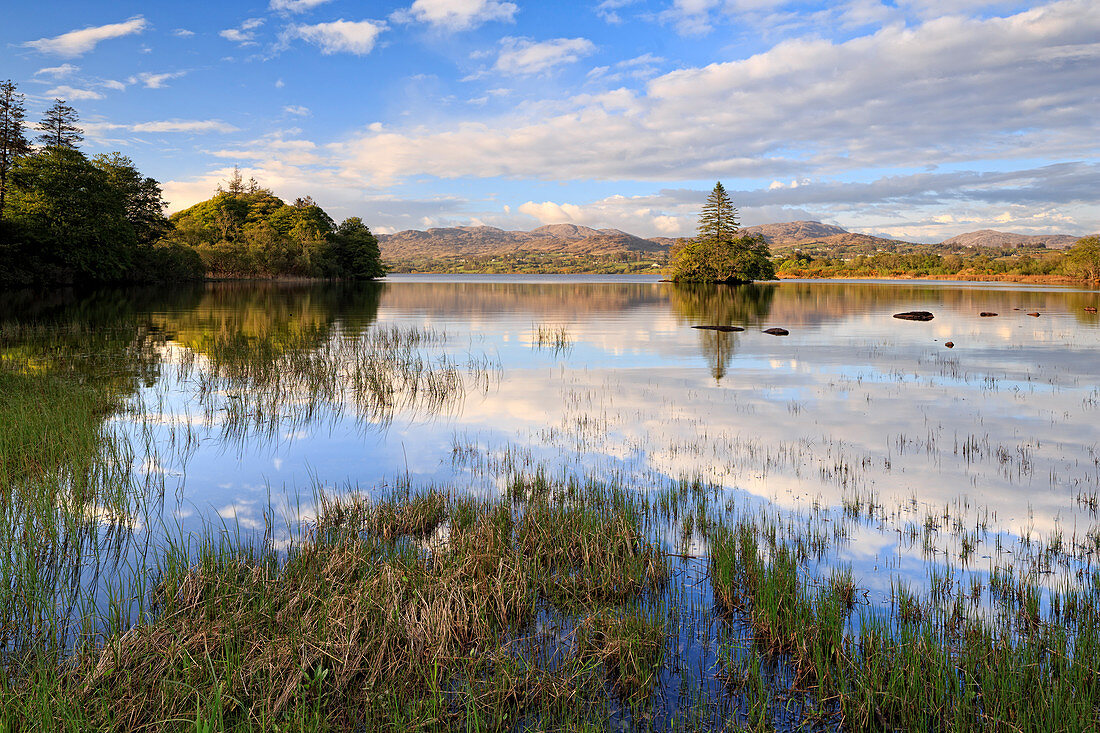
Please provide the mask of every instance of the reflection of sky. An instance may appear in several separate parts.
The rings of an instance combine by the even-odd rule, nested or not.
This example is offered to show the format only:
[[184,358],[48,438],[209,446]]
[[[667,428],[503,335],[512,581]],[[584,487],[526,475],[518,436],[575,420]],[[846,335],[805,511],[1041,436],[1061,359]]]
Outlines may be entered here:
[[[163,400],[162,435],[173,425],[191,425],[199,440],[186,461],[186,476],[173,501],[246,529],[256,527],[269,503],[309,510],[314,486],[371,490],[407,474],[415,484],[455,485],[458,490],[494,491],[503,465],[529,469],[544,462],[555,471],[585,470],[645,487],[661,487],[672,477],[700,475],[744,496],[762,497],[793,511],[804,510],[813,499],[834,507],[851,494],[874,495],[887,511],[916,499],[920,514],[951,507],[970,524],[985,517],[989,531],[1082,534],[1096,522],[1075,498],[1098,490],[1097,324],[1079,319],[1081,291],[996,285],[784,283],[777,286],[764,322],[791,329],[784,339],[762,334],[758,323],[729,338],[724,377],[716,381],[703,335],[690,327],[696,318],[673,312],[663,285],[646,278],[391,278],[378,313],[379,325],[429,326],[448,335],[443,350],[461,364],[468,355],[488,354],[500,363],[503,376],[486,390],[471,389],[457,408],[435,416],[398,414],[388,427],[366,424],[338,405],[306,424],[293,423],[270,439],[251,435],[242,444],[224,445],[217,424],[202,427],[188,381],[173,382],[171,369],[150,393]],[[916,556],[899,558],[896,538],[876,532],[853,537],[847,559],[869,571],[892,556],[908,577],[926,573]],[[534,342],[539,327],[564,328],[570,345],[558,351]],[[933,309],[937,318],[928,324],[898,321],[891,314],[910,309]],[[524,285],[498,303],[493,289],[502,282]],[[472,448],[481,458],[455,461],[460,446]],[[155,463],[172,477],[173,463],[160,455]],[[979,318],[981,309],[1000,312],[997,318]],[[599,303],[585,291],[599,287]]]

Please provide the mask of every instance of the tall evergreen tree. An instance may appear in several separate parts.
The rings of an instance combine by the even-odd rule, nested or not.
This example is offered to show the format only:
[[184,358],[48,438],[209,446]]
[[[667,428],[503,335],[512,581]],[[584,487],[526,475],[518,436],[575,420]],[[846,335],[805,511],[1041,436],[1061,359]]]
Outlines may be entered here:
[[0,219],[3,215],[8,185],[9,173],[15,160],[20,157],[29,153],[31,148],[24,134],[24,119],[25,115],[24,96],[16,91],[16,86],[10,79],[0,84]]
[[76,149],[76,145],[83,140],[82,129],[75,125],[80,120],[75,109],[67,104],[61,99],[55,99],[54,104],[46,112],[41,122],[36,125],[36,129],[42,132],[37,139],[47,148],[63,148]]
[[721,244],[731,242],[735,237],[739,227],[738,214],[721,182],[716,182],[699,215],[698,226],[699,239],[708,243]]

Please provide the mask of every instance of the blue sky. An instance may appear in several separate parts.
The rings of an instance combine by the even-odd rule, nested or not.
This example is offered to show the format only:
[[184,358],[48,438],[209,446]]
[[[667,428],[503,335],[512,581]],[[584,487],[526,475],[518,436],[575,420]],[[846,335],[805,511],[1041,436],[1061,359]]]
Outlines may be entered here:
[[11,78],[27,96],[28,117],[35,120],[56,96],[79,109],[89,153],[120,150],[162,183],[173,210],[207,198],[235,164],[286,199],[309,194],[337,218],[358,214],[376,231],[474,224],[526,229],[562,221],[667,237],[690,233],[704,193],[722,179],[747,224],[815,218],[857,231],[932,242],[977,228],[1082,234],[1100,231],[1100,2],[1086,0],[1034,4],[975,0],[810,3],[763,0],[596,0],[534,3],[523,0],[406,0],[397,3],[338,0],[226,0],[220,3],[76,2],[9,3],[0,32],[0,78]]

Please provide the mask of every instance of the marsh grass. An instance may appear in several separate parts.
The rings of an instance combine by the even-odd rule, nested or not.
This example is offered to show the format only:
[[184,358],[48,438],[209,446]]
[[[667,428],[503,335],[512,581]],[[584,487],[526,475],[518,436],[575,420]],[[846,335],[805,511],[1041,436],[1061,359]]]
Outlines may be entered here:
[[[647,482],[591,473],[558,476],[514,446],[489,460],[476,445],[454,443],[455,456],[499,479],[500,497],[475,499],[464,486],[413,488],[407,478],[382,489],[315,491],[316,522],[294,530],[289,547],[273,542],[271,513],[262,533],[206,523],[195,535],[153,523],[164,474],[136,471],[137,464],[185,457],[196,440],[190,428],[154,432],[164,396],[142,390],[167,363],[198,393],[200,407],[223,427],[222,439],[243,441],[342,415],[383,423],[398,410],[436,414],[456,405],[470,384],[488,385],[492,360],[470,358],[463,372],[443,334],[424,329],[305,332],[290,340],[217,336],[167,362],[163,334],[6,324],[0,335],[0,730],[607,730],[781,729],[1071,731],[1100,729],[1100,572],[1095,568],[1100,532],[1074,526],[1014,538],[989,532],[990,510],[960,499],[938,507],[913,501],[893,506],[869,485],[868,461],[837,442],[764,446],[751,440],[721,446],[753,471],[805,471],[843,492],[839,503],[786,512],[762,504],[748,507],[700,476]],[[897,534],[899,548],[923,560],[924,583],[892,578],[885,602],[869,602],[864,579],[838,558],[853,536],[869,531]],[[1032,450],[971,435],[955,439],[955,455],[1019,481],[1033,475]],[[938,456],[949,442],[930,434],[893,438],[893,453]],[[610,429],[607,419],[577,415],[573,436],[581,443]],[[1077,505],[1093,510],[1095,479],[1077,489]]]
[[[511,503],[447,500],[439,491],[410,492],[380,500],[327,501],[316,524],[283,556],[270,545],[250,545],[225,532],[172,544],[158,561],[148,620],[85,647],[54,676],[43,675],[44,666],[5,680],[2,709],[7,721],[30,727],[44,716],[43,706],[71,711],[78,727],[133,730],[152,721],[181,728],[202,720],[227,729],[330,726],[339,729],[451,729],[473,721],[476,729],[505,729],[520,721],[557,726],[605,720],[609,685],[631,698],[644,698],[661,662],[666,634],[656,606],[643,611],[636,603],[660,589],[663,561],[628,517],[611,514],[616,494],[588,484],[583,493],[600,511],[571,507],[560,501],[537,501],[520,508]],[[565,653],[546,648],[544,638],[525,634],[541,610],[566,609],[573,641]],[[425,536],[445,520],[449,527],[448,541],[428,548],[406,540]],[[535,516],[556,530],[550,535],[532,534]],[[610,559],[598,551],[606,541],[617,548]],[[561,543],[561,553],[546,557],[549,542]]]
[[535,348],[539,350],[549,350],[555,356],[565,355],[572,349],[574,341],[566,325],[538,325],[534,330],[532,342]]

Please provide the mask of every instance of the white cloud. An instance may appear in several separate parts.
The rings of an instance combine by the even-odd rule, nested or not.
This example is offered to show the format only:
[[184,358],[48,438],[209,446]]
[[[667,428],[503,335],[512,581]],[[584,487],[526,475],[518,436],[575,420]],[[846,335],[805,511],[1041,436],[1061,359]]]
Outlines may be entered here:
[[497,72],[515,75],[528,75],[540,73],[559,65],[576,62],[580,58],[595,52],[595,46],[590,40],[582,38],[560,38],[541,42],[537,42],[524,38],[504,38],[501,42],[502,47],[494,67]]
[[50,89],[45,93],[49,96],[69,100],[95,100],[104,98],[102,94],[93,90],[75,88],[67,85],[63,85]]
[[288,13],[303,13],[323,4],[331,1],[329,0],[270,0],[269,8],[273,11]]
[[705,192],[694,192],[695,196],[683,197],[662,195],[628,197],[617,195],[584,204],[562,203],[547,201],[540,203],[529,201],[517,207],[520,213],[535,219],[541,224],[569,223],[597,228],[614,228],[640,236],[683,236],[693,230],[699,206],[705,197]]
[[[621,89],[517,108],[502,117],[363,133],[339,146],[349,172],[381,186],[397,178],[424,174],[445,177],[530,177],[543,180],[616,179],[670,180],[757,177],[768,179],[814,177],[861,168],[920,166],[982,159],[1067,158],[1095,148],[1095,101],[1100,93],[1100,6],[1088,0],[1069,0],[1009,17],[984,19],[943,18],[912,28],[893,26],[840,43],[813,37],[786,41],[750,58],[673,71],[650,80],[642,90]],[[540,62],[522,63],[518,54],[510,68],[532,72]]]
[[129,127],[133,132],[158,133],[181,132],[188,133],[207,133],[211,132],[226,133],[237,131],[237,127],[218,120],[182,120],[153,121],[135,124]]
[[360,55],[369,54],[374,48],[377,38],[388,27],[384,22],[367,20],[355,22],[341,19],[333,22],[293,26],[288,32],[287,37],[303,39],[320,47],[324,55],[344,52]]
[[304,106],[298,105],[287,105],[283,107],[285,112],[292,115],[305,117],[312,114],[310,109]]
[[244,21],[236,28],[226,29],[219,31],[219,36],[229,41],[243,45],[253,45],[255,36],[254,31],[265,22],[263,18],[249,18]]
[[661,14],[662,19],[674,23],[681,35],[703,35],[712,30],[711,12],[722,4],[719,0],[675,0],[672,7]]
[[540,203],[529,201],[517,207],[520,212],[536,219],[542,224],[573,223],[582,223],[588,220],[583,209],[577,205],[569,204],[560,204],[548,201]]
[[180,28],[172,30],[172,34],[177,37],[185,38],[190,37],[196,35],[193,31],[186,29]]
[[121,81],[110,79],[105,79],[98,82],[102,86],[117,91],[125,91],[127,84]]
[[509,22],[513,20],[518,8],[515,3],[496,0],[416,0],[408,9],[395,12],[390,18],[396,22],[423,22],[438,28],[453,31],[470,29],[495,20]]
[[239,29],[225,29],[220,31],[219,30],[219,35],[229,41],[242,44],[246,44],[253,41],[254,37],[253,33],[244,32]]
[[76,30],[51,38],[44,38],[22,44],[43,53],[50,53],[69,57],[78,56],[93,50],[97,44],[105,40],[141,33],[147,28],[147,21],[140,14],[124,22]]
[[623,8],[637,3],[639,0],[604,0],[596,6],[595,11],[599,17],[611,24],[618,24],[623,22],[621,17],[617,11]]
[[128,82],[132,84],[140,82],[145,88],[154,89],[164,88],[167,81],[185,76],[189,72],[185,71],[178,71],[176,72],[167,72],[158,74],[147,72],[143,72],[135,76],[129,77]]
[[52,76],[55,78],[70,76],[80,70],[80,67],[66,63],[59,66],[42,68],[35,72],[33,76]]

